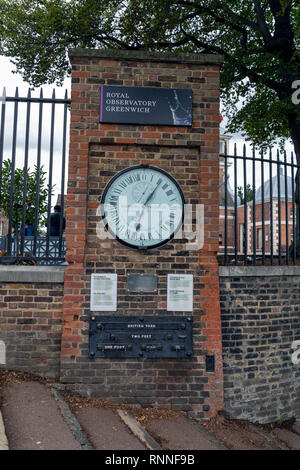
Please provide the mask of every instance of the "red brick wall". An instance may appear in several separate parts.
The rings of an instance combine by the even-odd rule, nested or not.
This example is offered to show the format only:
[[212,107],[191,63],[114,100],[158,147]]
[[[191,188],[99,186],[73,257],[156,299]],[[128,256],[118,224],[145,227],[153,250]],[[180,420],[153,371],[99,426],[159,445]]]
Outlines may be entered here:
[[[70,142],[66,237],[69,265],[66,270],[64,293],[64,329],[62,341],[62,366],[61,379],[70,389],[115,400],[185,409],[204,417],[213,416],[223,405],[223,393],[218,269],[216,254],[218,250],[219,216],[218,200],[219,100],[219,65],[209,56],[190,56],[178,63],[174,57],[158,57],[150,59],[145,55],[118,51],[114,59],[102,58],[99,51],[75,51],[71,52],[72,74],[71,138]],[[106,184],[115,173],[124,168],[146,162],[159,166],[176,178],[183,190],[187,203],[205,205],[205,241],[201,251],[186,251],[185,240],[174,240],[160,248],[142,253],[126,247],[113,240],[100,241],[96,235],[98,201]],[[166,311],[166,281],[168,273],[194,273],[194,355],[192,359],[176,360],[153,360],[97,359],[93,361],[88,358],[88,327],[91,273],[104,271],[118,273],[118,314],[173,314]],[[175,88],[189,88],[193,90],[193,128],[158,126],[109,125],[99,123],[99,108],[100,88],[102,84]],[[126,275],[132,272],[154,273],[158,275],[158,295],[129,295],[126,288]],[[205,354],[216,354],[216,373],[205,373]]]

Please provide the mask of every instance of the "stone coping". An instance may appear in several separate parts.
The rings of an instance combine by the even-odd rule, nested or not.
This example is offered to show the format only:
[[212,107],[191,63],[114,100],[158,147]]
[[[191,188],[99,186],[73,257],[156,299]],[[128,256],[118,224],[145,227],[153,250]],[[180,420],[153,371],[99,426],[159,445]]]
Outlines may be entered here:
[[178,52],[174,53],[166,52],[159,52],[135,50],[111,49],[96,49],[74,48],[70,48],[68,51],[69,58],[82,57],[92,58],[117,59],[133,60],[157,62],[187,63],[196,64],[223,65],[224,57],[218,54],[202,54],[182,53]]
[[259,277],[263,276],[267,277],[274,276],[300,276],[300,266],[219,266],[219,277]]
[[19,283],[64,283],[64,274],[66,266],[30,266],[8,265],[0,265],[0,282]]

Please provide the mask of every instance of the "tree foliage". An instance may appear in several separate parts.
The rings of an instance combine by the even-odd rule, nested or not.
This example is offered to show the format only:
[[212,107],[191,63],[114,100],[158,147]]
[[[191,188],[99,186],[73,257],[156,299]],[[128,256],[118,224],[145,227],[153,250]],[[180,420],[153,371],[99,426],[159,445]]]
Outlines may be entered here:
[[39,86],[45,83],[51,83],[55,81],[60,85],[70,69],[67,52],[70,47],[95,47],[112,45],[109,39],[109,34],[113,30],[114,18],[120,2],[107,0],[98,1],[92,0],[83,1],[79,0],[0,0],[0,13],[3,21],[0,26],[1,46],[1,52],[5,55],[11,57],[17,71],[23,75],[24,79],[34,86]]
[[[222,54],[225,60],[221,75],[221,95],[231,132],[242,131],[256,144],[269,144],[280,138],[295,137],[300,125],[300,109],[291,100],[293,82],[300,78],[300,5],[298,0],[198,0],[23,0],[0,0],[1,23],[0,30],[2,53],[12,58],[17,70],[22,73],[24,78],[35,86],[56,81],[60,84],[69,70],[67,51],[71,47],[107,47],[161,51],[201,52]],[[295,150],[300,155],[300,143]]]
[[[246,202],[249,202],[253,200],[254,190],[253,192],[253,187],[249,184],[247,184],[246,187]],[[240,199],[240,203],[243,204],[244,204],[245,200],[245,196],[244,187],[240,186],[236,189],[238,190],[237,193]]]
[[[41,166],[39,173],[39,185],[38,182],[38,171],[36,167],[33,172],[28,170],[25,172],[24,168],[16,168],[14,172],[14,185],[12,199],[12,226],[17,235],[22,223],[23,205],[25,206],[25,220],[29,225],[35,222],[36,191],[39,195],[38,213],[37,228],[45,223],[45,219],[47,212],[48,184],[46,186],[46,174]],[[4,160],[2,166],[2,177],[0,199],[0,208],[8,219],[10,215],[11,193],[11,186],[13,170],[11,160]]]

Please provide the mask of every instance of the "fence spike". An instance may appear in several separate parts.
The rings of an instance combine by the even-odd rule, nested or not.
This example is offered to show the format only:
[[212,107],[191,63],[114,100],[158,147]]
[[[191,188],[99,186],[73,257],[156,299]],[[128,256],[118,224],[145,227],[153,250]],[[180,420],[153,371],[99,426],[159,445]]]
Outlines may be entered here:
[[3,90],[1,100],[3,103],[6,101],[6,88],[4,85]]

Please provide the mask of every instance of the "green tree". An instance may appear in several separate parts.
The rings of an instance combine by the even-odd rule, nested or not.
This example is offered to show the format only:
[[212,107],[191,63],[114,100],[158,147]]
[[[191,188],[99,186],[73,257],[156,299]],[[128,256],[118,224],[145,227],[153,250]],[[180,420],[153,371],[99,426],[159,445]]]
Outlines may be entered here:
[[242,131],[256,144],[270,144],[278,138],[292,137],[297,155],[300,156],[300,107],[291,96],[298,97],[296,80],[300,80],[300,5],[297,0],[246,0],[242,2],[235,0],[117,0],[0,0],[1,23],[0,28],[1,52],[12,58],[17,70],[23,74],[24,79],[36,86],[56,80],[60,83],[70,70],[67,52],[70,47],[108,47],[162,51],[218,53],[223,55],[225,60],[221,75],[221,94],[226,114],[229,118],[229,132]]
[[[2,53],[12,58],[17,70],[35,86],[56,80],[60,83],[69,69],[67,53],[69,47],[107,47],[195,53],[218,53],[224,56],[225,61],[221,71],[221,97],[224,107],[224,113],[229,119],[229,132],[242,131],[255,145],[270,145],[278,139],[292,138],[299,166],[300,164],[300,91],[300,27],[300,5],[299,0],[126,0],[0,0],[0,12],[1,16],[0,33]],[[297,218],[297,245],[300,255],[300,208],[298,203]]]
[[0,0],[1,23],[0,32],[2,53],[13,58],[17,70],[23,74],[24,78],[35,86],[55,80],[61,81],[69,70],[67,52],[69,47],[118,47],[130,49],[164,50],[171,51],[221,53],[225,59],[221,77],[221,91],[226,114],[230,120],[230,131],[244,131],[253,142],[259,144],[271,143],[274,139],[292,137],[298,142],[297,147],[299,154],[299,143],[296,134],[300,134],[300,108],[293,103],[291,98],[295,90],[293,83],[300,78],[300,4],[295,0],[225,0],[123,0]]
[[[20,246],[18,242],[20,229],[25,222],[30,224],[35,223],[36,192],[38,191],[39,199],[38,203],[37,232],[40,226],[45,224],[47,213],[48,185],[46,185],[46,174],[41,166],[39,171],[36,166],[33,171],[17,168],[14,171],[14,184],[12,197],[11,201],[11,185],[13,173],[12,160],[4,160],[2,167],[2,177],[0,199],[0,208],[8,219],[11,211],[12,217],[12,228],[14,232],[16,246]],[[23,218],[23,205],[25,206],[24,219]],[[24,183],[26,177],[26,182]]]
[[[249,202],[253,200],[253,189],[251,185],[249,184],[247,184],[246,189],[246,201]],[[238,189],[238,195],[242,204],[244,204],[245,198],[244,191],[244,187],[240,186],[236,189]]]

